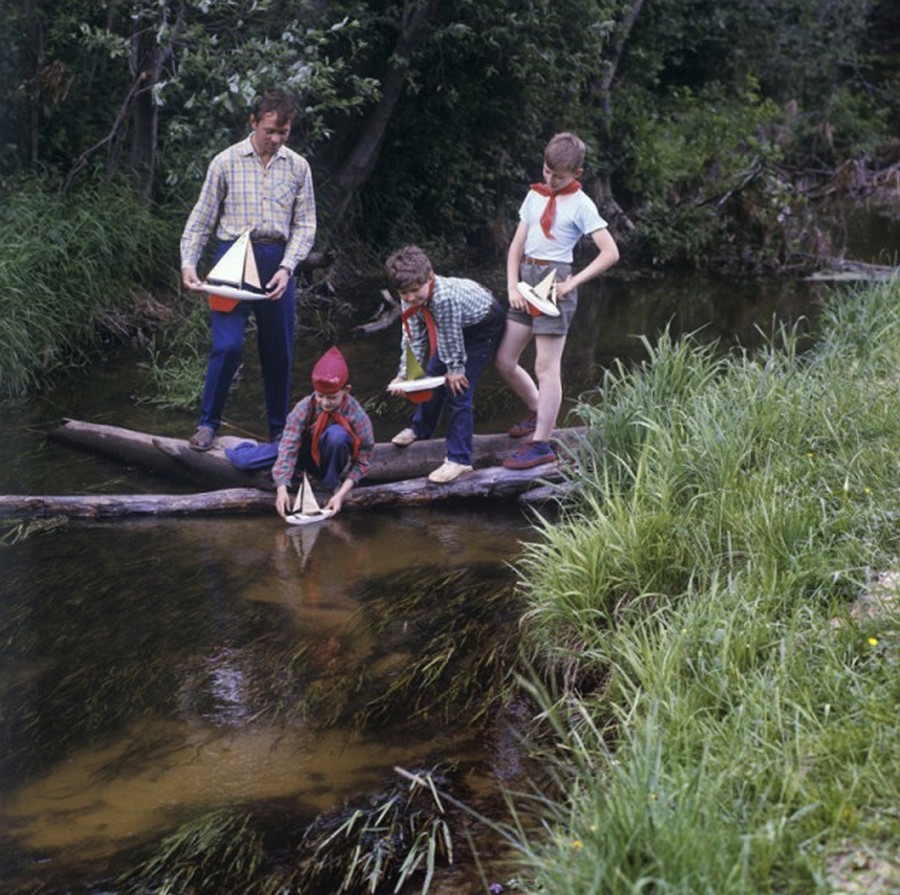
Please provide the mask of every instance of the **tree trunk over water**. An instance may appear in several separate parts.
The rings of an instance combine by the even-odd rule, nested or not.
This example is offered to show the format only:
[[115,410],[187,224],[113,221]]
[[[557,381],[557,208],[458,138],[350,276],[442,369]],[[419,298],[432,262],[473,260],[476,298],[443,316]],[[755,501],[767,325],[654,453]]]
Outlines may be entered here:
[[[236,469],[224,454],[224,449],[246,440],[235,436],[221,436],[212,451],[200,452],[190,450],[186,440],[154,435],[120,427],[65,419],[49,436],[55,440],[85,449],[108,458],[158,475],[204,488],[252,488],[271,491],[275,488],[268,470],[251,472]],[[423,477],[442,463],[446,449],[445,439],[430,439],[416,442],[408,447],[399,448],[389,442],[376,444],[370,470],[360,488],[368,488],[374,485]],[[501,466],[503,458],[522,443],[504,434],[474,435],[473,465],[477,468]],[[581,427],[554,431],[554,439],[563,446],[573,446],[585,433]]]
[[[129,517],[213,516],[228,515],[275,515],[274,496],[271,492],[253,488],[233,488],[185,495],[152,495],[140,494],[49,496],[0,495],[0,519],[26,520],[62,517],[84,521],[99,521]],[[562,476],[553,464],[526,470],[509,470],[499,467],[477,470],[446,485],[435,485],[422,478],[353,489],[344,501],[344,511],[391,507],[415,507],[459,501],[518,498],[533,490],[540,493],[541,501],[552,499],[556,494],[546,483],[562,482]]]

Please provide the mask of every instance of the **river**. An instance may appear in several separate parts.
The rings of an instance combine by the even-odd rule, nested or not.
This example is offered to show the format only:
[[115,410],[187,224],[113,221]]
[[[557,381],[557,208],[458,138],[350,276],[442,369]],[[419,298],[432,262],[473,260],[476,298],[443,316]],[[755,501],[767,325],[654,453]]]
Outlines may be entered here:
[[[380,789],[396,778],[393,767],[422,768],[453,762],[476,797],[521,771],[511,741],[515,721],[501,714],[469,724],[478,710],[471,691],[429,711],[429,701],[454,689],[453,676],[471,672],[471,652],[486,650],[515,625],[512,561],[534,534],[527,514],[514,507],[480,507],[464,510],[429,508],[384,512],[347,512],[318,529],[287,529],[279,518],[164,519],[50,527],[0,548],[0,696],[3,708],[0,892],[120,892],[116,879],[145,846],[189,820],[226,805],[308,820]],[[692,276],[628,276],[624,272],[583,289],[576,327],[565,352],[564,377],[569,401],[595,386],[613,361],[634,362],[646,354],[640,336],[654,339],[665,326],[728,346],[755,344],[776,325],[815,317],[822,289],[805,283],[741,281]],[[133,400],[147,389],[143,355],[119,350],[40,396],[1,405],[0,483],[3,493],[173,492],[172,485],[47,440],[46,433],[64,416],[184,437],[193,428],[193,417]],[[380,396],[394,369],[399,329],[340,344],[348,358],[356,396]],[[473,620],[485,641],[456,633],[469,657],[449,662],[444,677],[404,692],[399,705],[380,702],[414,660],[437,646],[461,617]],[[226,408],[234,432],[259,432],[261,398],[252,342],[247,345],[244,379]],[[522,413],[491,370],[478,393],[476,432],[498,431]],[[377,440],[384,441],[405,424],[409,405],[385,396],[374,419]],[[311,366],[326,344],[301,342],[295,372],[297,394],[305,393]],[[500,592],[499,612],[485,621],[478,612]]]

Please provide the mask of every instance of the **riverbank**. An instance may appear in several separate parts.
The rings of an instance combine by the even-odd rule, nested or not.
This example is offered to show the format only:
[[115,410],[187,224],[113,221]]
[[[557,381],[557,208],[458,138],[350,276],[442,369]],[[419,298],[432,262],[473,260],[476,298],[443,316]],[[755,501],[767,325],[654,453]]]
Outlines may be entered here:
[[578,411],[592,432],[576,456],[576,494],[561,523],[545,523],[541,542],[528,546],[519,567],[527,648],[539,682],[531,685],[544,710],[543,734],[551,733],[559,791],[544,794],[548,836],[522,839],[522,891],[573,895],[646,891],[735,893],[896,892],[900,791],[897,583],[898,446],[900,442],[897,373],[900,357],[900,284],[895,281],[834,293],[825,311],[816,348],[800,357],[791,330],[758,354],[723,358],[691,340],[661,339],[638,369],[614,368]]

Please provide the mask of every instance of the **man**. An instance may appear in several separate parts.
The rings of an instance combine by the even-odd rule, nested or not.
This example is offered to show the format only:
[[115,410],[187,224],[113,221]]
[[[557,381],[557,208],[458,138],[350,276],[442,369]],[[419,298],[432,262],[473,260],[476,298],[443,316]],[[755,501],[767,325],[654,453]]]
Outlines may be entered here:
[[182,280],[187,289],[200,289],[197,262],[214,228],[218,238],[217,261],[240,235],[250,229],[257,268],[268,298],[257,301],[224,302],[210,297],[212,341],[198,425],[189,442],[192,449],[205,452],[213,446],[233,377],[240,364],[245,326],[252,311],[256,318],[258,344],[270,436],[274,440],[281,435],[289,408],[292,355],[295,326],[295,266],[309,254],[316,236],[316,212],[312,178],[307,160],[286,146],[295,113],[294,101],[278,90],[257,98],[250,115],[251,135],[217,155],[211,162],[198,200],[187,221],[180,243]]

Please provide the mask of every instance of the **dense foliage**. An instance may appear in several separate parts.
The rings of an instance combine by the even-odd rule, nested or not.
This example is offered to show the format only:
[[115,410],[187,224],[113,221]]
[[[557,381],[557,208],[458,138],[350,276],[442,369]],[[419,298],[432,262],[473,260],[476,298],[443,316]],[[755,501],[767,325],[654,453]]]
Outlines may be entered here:
[[[55,296],[21,290],[21,256],[37,259],[48,241],[58,256],[55,269],[77,269],[87,255],[81,238],[59,240],[58,233],[81,231],[85,214],[97,225],[88,244],[94,262],[105,257],[101,244],[118,245],[118,294],[127,296],[176,271],[178,231],[212,154],[246,133],[249,102],[257,92],[279,85],[296,95],[302,109],[291,140],[313,165],[320,219],[318,249],[338,249],[339,270],[369,265],[402,242],[422,241],[441,264],[477,250],[497,260],[506,248],[527,183],[540,176],[541,149],[556,130],[575,130],[589,146],[584,182],[609,221],[628,264],[684,264],[736,271],[807,269],[836,251],[816,218],[814,200],[835,186],[834,171],[852,173],[846,183],[858,186],[865,172],[894,165],[894,197],[899,180],[900,14],[889,0],[785,0],[778,2],[691,0],[416,0],[143,0],[130,4],[92,0],[0,0],[0,115],[8,125],[0,139],[0,190],[6,209],[1,223],[19,235],[0,249],[5,291],[12,299],[0,345],[0,394],[19,393],[69,348],[74,338],[68,330],[52,338]],[[95,277],[67,279],[89,321],[99,319],[108,290]],[[144,221],[150,215],[163,224],[152,240],[171,249],[146,253],[135,233],[122,230],[121,220]],[[129,205],[120,185],[130,177],[134,202]]]
[[786,169],[831,168],[847,158],[874,154],[897,129],[900,74],[896,5],[883,0],[788,0],[778,3],[700,0],[489,0],[407,0],[395,4],[377,0],[185,0],[123,4],[82,0],[2,1],[0,114],[10,125],[0,145],[0,172],[47,171],[67,186],[85,169],[130,170],[142,189],[164,202],[192,198],[210,154],[244,132],[248,100],[259,90],[278,84],[298,94],[303,110],[294,142],[313,161],[329,240],[354,232],[383,247],[411,238],[502,247],[525,183],[538,175],[541,146],[555,130],[575,129],[589,144],[588,183],[624,208],[657,258],[704,262],[724,235],[713,217],[744,212],[714,201],[751,183],[759,190],[753,207],[771,204],[783,215]]

